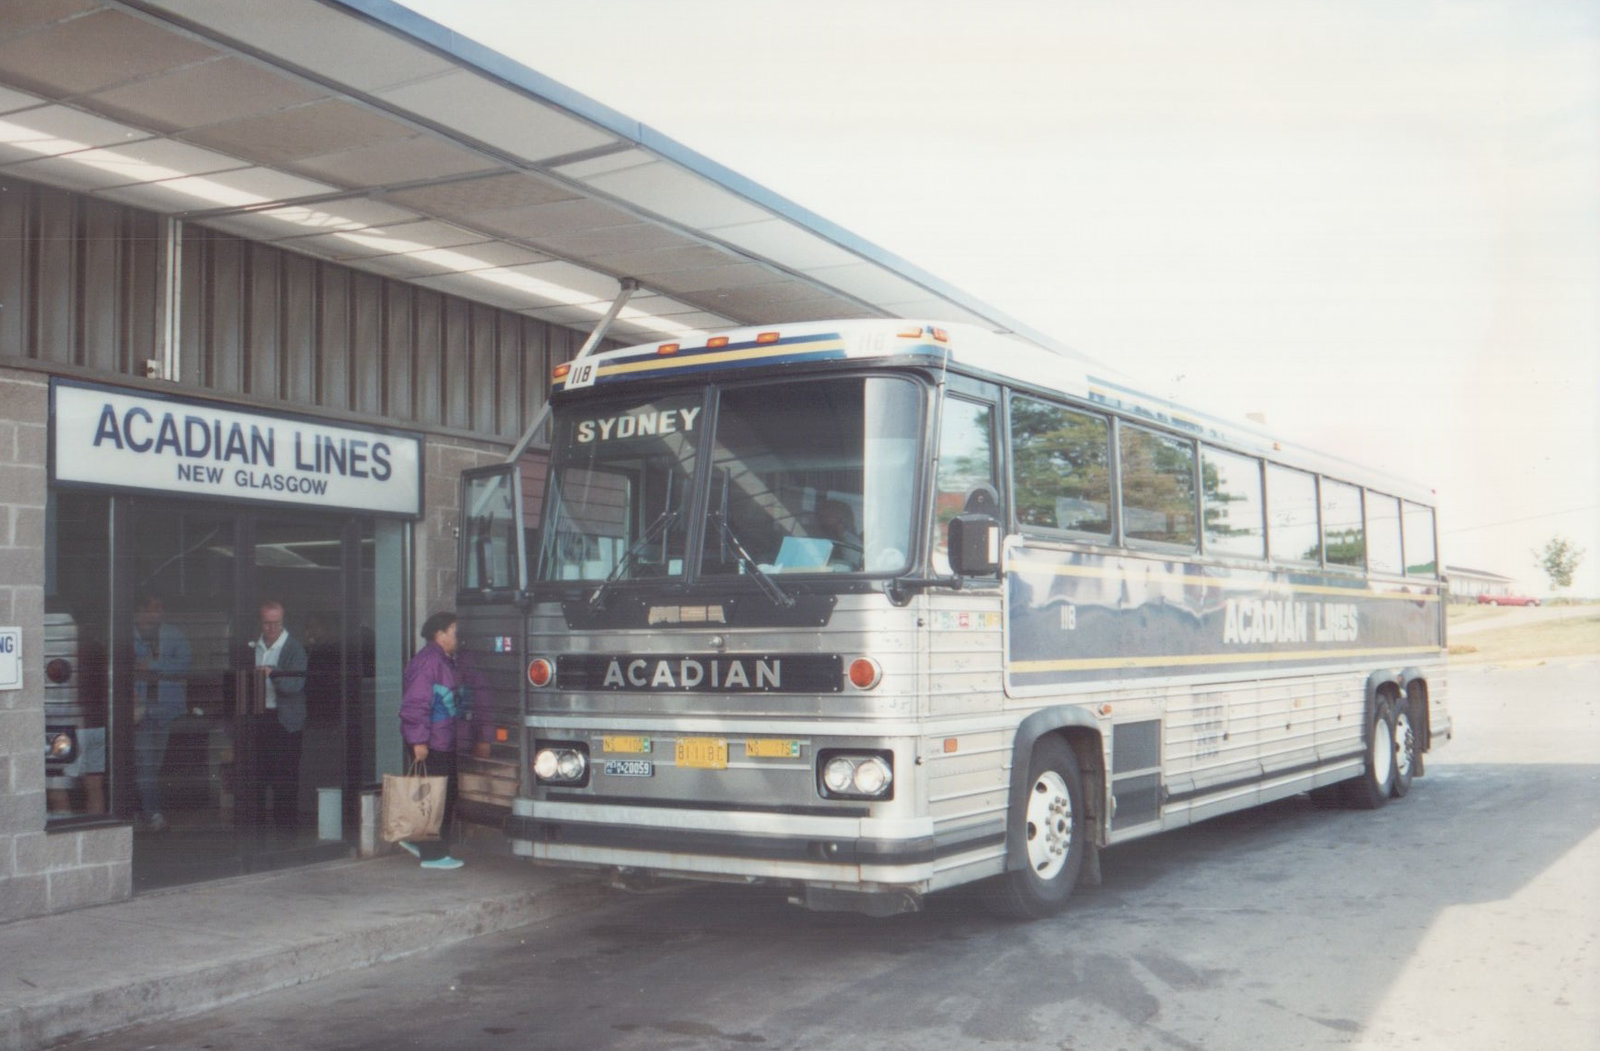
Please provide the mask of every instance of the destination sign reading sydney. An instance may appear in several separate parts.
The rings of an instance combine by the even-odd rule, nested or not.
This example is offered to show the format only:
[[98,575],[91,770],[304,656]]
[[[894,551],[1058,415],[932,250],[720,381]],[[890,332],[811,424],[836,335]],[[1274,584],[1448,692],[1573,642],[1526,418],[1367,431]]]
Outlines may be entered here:
[[165,399],[56,381],[52,427],[55,480],[194,495],[410,515],[420,510],[420,441],[414,436],[333,426],[320,421],[255,414],[208,403]]

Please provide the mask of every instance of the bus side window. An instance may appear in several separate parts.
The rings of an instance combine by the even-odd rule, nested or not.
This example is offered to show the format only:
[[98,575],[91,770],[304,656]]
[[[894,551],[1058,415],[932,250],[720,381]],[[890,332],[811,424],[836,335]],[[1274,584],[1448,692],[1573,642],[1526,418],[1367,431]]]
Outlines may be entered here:
[[1331,566],[1344,566],[1358,569],[1365,568],[1366,550],[1362,490],[1356,486],[1323,478],[1321,485],[1323,544],[1325,563]]
[[1010,430],[1014,494],[1018,521],[1022,528],[1110,535],[1110,428],[1106,419],[1018,395],[1010,402]]
[[1125,423],[1120,430],[1120,458],[1122,474],[1122,522],[1125,539],[1194,547],[1198,546],[1196,525],[1195,456],[1194,444],[1187,440],[1158,433]]
[[949,521],[965,509],[968,494],[979,485],[996,486],[993,430],[995,413],[992,406],[949,397],[944,404],[934,505],[935,527],[932,557],[934,571],[939,574],[951,573],[947,550]]
[[1399,499],[1368,490],[1366,494],[1366,520],[1368,571],[1374,573],[1400,574],[1404,572]]
[[1433,578],[1439,575],[1435,547],[1435,523],[1432,509],[1408,501],[1403,504],[1404,557],[1407,575]]
[[1263,522],[1264,505],[1261,461],[1202,445],[1202,497],[1203,533],[1206,553],[1243,556],[1258,559],[1265,558],[1266,550]]
[[1316,478],[1312,474],[1275,464],[1267,464],[1267,500],[1269,516],[1269,550],[1274,560],[1314,563],[1319,562],[1321,549]]

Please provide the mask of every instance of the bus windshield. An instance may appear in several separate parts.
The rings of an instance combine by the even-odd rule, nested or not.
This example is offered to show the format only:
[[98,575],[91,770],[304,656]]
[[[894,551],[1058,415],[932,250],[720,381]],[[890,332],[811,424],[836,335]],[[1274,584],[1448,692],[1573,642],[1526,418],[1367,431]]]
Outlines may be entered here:
[[[909,568],[921,422],[920,388],[909,379],[854,376],[796,385],[755,385],[619,401],[572,403],[557,408],[552,478],[539,576],[545,581],[717,578],[742,574],[895,574]],[[692,522],[697,505],[706,512]]]

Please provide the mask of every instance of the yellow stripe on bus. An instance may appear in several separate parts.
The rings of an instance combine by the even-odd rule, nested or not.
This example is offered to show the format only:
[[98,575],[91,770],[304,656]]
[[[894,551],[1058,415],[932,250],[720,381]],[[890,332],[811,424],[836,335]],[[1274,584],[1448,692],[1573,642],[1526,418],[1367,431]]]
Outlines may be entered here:
[[1375,647],[1331,650],[1263,651],[1243,653],[1096,658],[1031,661],[1014,661],[1009,665],[1011,672],[1030,673],[1057,671],[1106,670],[1174,666],[1205,666],[1282,661],[1297,661],[1408,655],[1437,656],[1444,651],[1436,647]]
[[714,353],[684,355],[663,355],[639,361],[601,365],[597,375],[608,377],[672,368],[746,362],[777,356],[786,356],[799,353],[815,353],[845,349],[844,341],[834,339],[794,344],[771,344]]
[[[1377,591],[1370,588],[1345,588],[1326,585],[1300,585],[1277,583],[1251,584],[1225,578],[1203,576],[1195,577],[1186,575],[1180,578],[1159,578],[1158,582],[1212,588],[1263,591],[1280,593],[1333,595],[1341,597],[1430,602],[1437,602],[1441,597],[1436,593],[1413,593],[1401,591]],[[1070,565],[1018,559],[1010,564],[1007,571],[1043,571],[1054,575],[1113,580],[1141,580],[1149,578],[1134,570]],[[1418,587],[1440,587],[1418,583]]]

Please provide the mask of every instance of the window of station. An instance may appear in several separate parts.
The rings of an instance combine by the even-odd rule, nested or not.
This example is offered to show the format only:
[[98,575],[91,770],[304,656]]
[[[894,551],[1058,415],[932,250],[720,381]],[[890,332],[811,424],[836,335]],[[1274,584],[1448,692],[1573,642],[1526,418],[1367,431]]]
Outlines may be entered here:
[[1403,569],[1399,499],[1368,491],[1366,497],[1367,560],[1369,572],[1400,575]]
[[53,822],[76,818],[102,818],[110,815],[114,800],[110,780],[120,768],[109,711],[112,653],[108,580],[112,578],[109,498],[101,494],[51,490],[47,504],[46,550],[45,683],[46,776],[48,819]]
[[1362,490],[1356,486],[1323,478],[1321,486],[1324,554],[1328,565],[1361,568],[1365,565],[1366,541],[1362,503]]
[[1266,470],[1270,553],[1274,560],[1314,563],[1320,561],[1320,536],[1318,514],[1317,480],[1313,474],[1269,463]]
[[1202,487],[1205,548],[1208,553],[1262,558],[1265,554],[1263,483],[1261,462],[1257,459],[1207,447],[1202,450]]
[[1104,418],[1024,397],[1014,397],[1010,409],[1015,498],[1018,522],[1025,528],[1069,531],[1110,536],[1110,459],[1109,422]]
[[1195,474],[1195,450],[1192,442],[1156,433],[1137,426],[1125,424],[1119,428],[1122,526],[1125,539],[1192,547],[1197,546]]
[[1438,569],[1435,542],[1435,528],[1434,513],[1431,508],[1410,502],[1403,502],[1402,518],[1406,574],[1412,576],[1437,577]]

